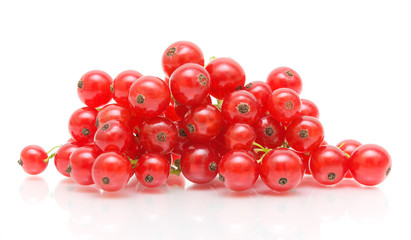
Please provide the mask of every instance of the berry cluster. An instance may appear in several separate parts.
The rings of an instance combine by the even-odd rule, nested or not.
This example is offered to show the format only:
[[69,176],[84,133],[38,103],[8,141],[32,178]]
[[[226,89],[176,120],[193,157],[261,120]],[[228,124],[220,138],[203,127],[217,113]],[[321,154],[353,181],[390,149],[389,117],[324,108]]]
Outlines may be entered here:
[[[106,72],[94,70],[83,75],[77,85],[78,97],[87,106],[77,110],[71,115],[68,128],[72,138],[54,153],[46,152],[39,146],[29,145],[22,150],[19,163],[28,174],[39,174],[47,167],[49,159],[53,158],[57,171],[82,185],[94,185],[105,191],[118,191],[126,186],[133,174],[143,186],[156,187],[164,184],[170,174],[182,174],[191,182],[202,184],[212,181],[217,175],[227,188],[236,191],[243,191],[251,188],[259,177],[270,188],[276,191],[286,191],[297,187],[305,174],[311,174],[319,183],[327,185],[338,184],[344,177],[351,178],[364,185],[376,185],[383,181],[390,172],[391,160],[388,152],[378,145],[368,144],[363,145],[355,140],[345,140],[335,146],[329,145],[324,141],[324,131],[319,119],[319,110],[313,102],[300,98],[302,83],[300,76],[292,68],[282,67],[273,70],[268,76],[266,82],[257,81],[246,84],[244,69],[232,58],[212,58],[204,68],[204,57],[200,48],[191,42],[181,41],[168,46],[162,57],[162,65],[165,75],[165,80],[152,76],[143,76],[140,72],[129,70],[121,73],[113,80]],[[211,96],[217,100],[213,105]],[[113,99],[116,103],[108,103]]]

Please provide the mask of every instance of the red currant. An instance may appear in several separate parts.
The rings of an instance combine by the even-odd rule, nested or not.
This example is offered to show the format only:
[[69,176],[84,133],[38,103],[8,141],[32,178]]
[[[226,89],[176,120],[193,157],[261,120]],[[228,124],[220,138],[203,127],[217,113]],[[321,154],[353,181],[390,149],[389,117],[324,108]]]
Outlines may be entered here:
[[318,119],[310,116],[301,116],[296,119],[290,123],[287,127],[286,134],[286,139],[289,145],[294,149],[300,152],[312,152],[320,146],[324,139],[324,130],[322,125]]
[[300,116],[311,116],[317,118],[319,118],[319,112],[318,108],[312,101],[305,99],[301,99],[301,111]]
[[224,119],[226,121],[230,124],[237,123],[244,123],[252,125],[256,122],[260,114],[260,109],[257,100],[254,95],[244,90],[240,90],[230,93],[232,94],[227,95],[222,105],[221,111]]
[[72,152],[69,158],[69,166],[67,170],[72,179],[77,183],[83,185],[90,185],[94,183],[92,177],[91,171],[94,163],[97,157],[99,156],[100,152],[96,147],[80,147]]
[[147,187],[157,187],[165,183],[169,175],[170,171],[170,164],[168,160],[163,156],[157,153],[148,153],[139,158],[135,168],[135,174],[139,182],[143,185]]
[[82,147],[80,145],[74,142],[68,142],[60,147],[57,151],[54,158],[54,162],[57,169],[61,174],[67,177],[70,177],[70,167],[69,169],[70,156],[74,151],[80,147]]
[[177,129],[173,122],[166,118],[162,117],[156,117],[148,120],[144,123],[141,129],[140,134],[140,140],[143,146],[147,151],[162,154],[170,153],[176,145],[178,140],[178,134]]
[[[351,139],[346,139],[337,144],[336,146],[342,150],[346,155],[347,158],[350,158],[355,149],[361,145],[361,143],[355,140]],[[347,174],[344,176],[347,178],[352,178],[350,171],[347,171]]]
[[92,178],[97,187],[105,191],[118,191],[124,188],[127,184],[130,176],[130,172],[132,172],[132,167],[129,160],[125,156],[115,152],[106,152],[108,153],[103,153],[97,157],[92,167]]
[[242,67],[237,62],[230,58],[216,58],[209,63],[206,67],[206,69],[210,75],[211,79],[212,79],[211,83],[210,94],[214,97],[218,99],[224,99],[226,95],[236,90],[242,89],[245,83],[245,73]]
[[254,125],[254,127],[256,135],[256,142],[268,148],[275,148],[281,146],[285,140],[285,130],[283,126],[277,121],[273,119],[270,115],[266,114],[260,116],[260,117]]
[[202,104],[204,105],[199,105],[192,108],[187,112],[184,118],[184,121],[186,132],[191,140],[198,142],[207,142],[216,137],[220,133],[222,126],[223,120],[220,112],[215,106],[207,104]]
[[209,94],[210,86],[210,76],[203,66],[196,64],[192,63],[188,63],[181,66],[174,71],[170,78],[170,89],[172,94],[175,101],[182,105],[196,105],[201,104],[204,100]]
[[128,101],[129,91],[131,86],[136,80],[142,76],[142,74],[136,71],[132,70],[128,70],[121,72],[114,80],[112,86],[111,84],[111,89],[113,98],[117,103],[127,107],[130,106],[129,99]]
[[136,118],[131,110],[127,107],[117,104],[110,104],[105,106],[98,112],[98,114],[96,120],[96,127],[98,127],[111,120],[115,120],[119,121],[123,123],[131,129],[133,128],[136,123]]
[[87,105],[87,106],[95,108],[105,104],[109,102],[112,98],[111,87],[110,87],[113,81],[111,77],[106,73],[102,71],[98,70],[94,70],[86,73],[82,76],[77,85],[77,89],[78,95],[81,101]]
[[172,44],[167,48],[163,54],[162,59],[162,67],[164,72],[167,76],[171,76],[176,69],[184,64],[189,63],[195,63],[204,66],[204,58],[203,54],[201,50],[198,46],[191,42],[185,41],[179,41]]
[[48,161],[44,161],[48,158],[48,154],[47,154],[44,149],[37,145],[30,145],[26,147],[21,151],[20,155],[20,159],[18,162],[22,167],[25,172],[32,175],[36,175],[39,174],[45,170],[48,164]]
[[245,90],[253,94],[256,98],[260,108],[260,112],[265,114],[268,110],[267,109],[267,103],[272,91],[270,87],[267,83],[260,81],[255,81],[250,83],[245,86]]
[[241,123],[237,123],[232,125],[226,130],[225,135],[225,144],[227,149],[232,150],[246,150],[246,151],[250,150],[256,138],[256,135],[253,128],[246,124]]
[[195,183],[202,184],[207,183],[213,180],[217,174],[217,170],[219,159],[217,152],[208,144],[194,144],[185,151],[182,154],[180,163],[182,172],[185,177],[190,181]]
[[254,157],[245,151],[231,151],[223,156],[220,161],[218,168],[220,178],[224,183],[226,187],[234,191],[244,191],[252,187],[255,183],[259,175],[258,164]]
[[315,180],[322,184],[329,185],[335,184],[341,181],[344,177],[348,169],[348,161],[343,152],[339,148],[329,145],[321,146],[312,153],[309,161],[309,165],[311,173]]
[[115,120],[110,120],[101,125],[100,126],[95,135],[94,141],[96,145],[101,151],[106,152],[111,151],[123,153],[128,149],[131,143],[133,135],[130,129],[123,123],[119,121]]
[[387,177],[391,170],[392,164],[390,156],[386,150],[380,146],[373,144],[366,144],[358,147],[352,154],[349,160],[349,168],[352,175],[355,180],[363,185],[372,186],[376,185],[382,182]]
[[274,91],[273,91],[271,95],[268,100],[268,109],[272,117],[276,120],[280,122],[286,122],[286,123],[290,122],[300,115],[301,109],[301,101],[299,96],[296,92],[291,89],[285,88],[280,88]]
[[68,128],[71,135],[78,143],[89,143],[93,141],[94,135],[97,129],[96,124],[96,119],[99,112],[94,108],[88,107],[84,107],[75,111],[71,116],[69,122]]
[[171,98],[170,90],[164,81],[159,78],[151,76],[142,76],[133,83],[130,88],[129,95],[129,101],[135,110],[136,114],[142,117],[149,118],[156,116],[162,113],[166,110],[169,105]]
[[291,150],[282,148],[278,148],[271,151],[266,155],[265,155],[260,164],[260,175],[263,182],[270,188],[274,190],[279,192],[291,190],[299,185],[304,175],[304,167],[302,162],[300,158],[296,153]]
[[267,84],[270,85],[270,86],[273,91],[280,88],[288,88],[292,89],[299,94],[301,93],[302,87],[302,82],[300,77],[297,72],[296,73],[293,69],[286,67],[279,67],[270,72],[270,73],[267,78]]

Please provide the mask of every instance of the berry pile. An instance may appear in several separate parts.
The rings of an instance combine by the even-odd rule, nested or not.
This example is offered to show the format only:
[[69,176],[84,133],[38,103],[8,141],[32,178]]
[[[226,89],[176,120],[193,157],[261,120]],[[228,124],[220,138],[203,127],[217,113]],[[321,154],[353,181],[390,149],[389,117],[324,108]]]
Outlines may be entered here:
[[[143,186],[156,187],[164,184],[170,174],[183,174],[185,178],[194,183],[203,184],[212,181],[217,175],[227,188],[236,191],[243,191],[251,188],[259,177],[270,188],[276,191],[286,191],[297,187],[305,174],[311,174],[317,182],[327,185],[337,184],[344,178],[353,178],[363,185],[375,185],[381,183],[391,171],[391,159],[386,150],[375,144],[362,144],[354,140],[344,140],[335,146],[329,145],[324,141],[324,131],[319,119],[319,110],[313,102],[300,98],[302,83],[300,76],[292,68],[282,67],[273,70],[268,76],[266,82],[257,81],[246,84],[245,73],[241,66],[231,58],[214,58],[204,67],[204,56],[199,47],[190,42],[182,41],[169,45],[162,57],[162,65],[165,75],[165,80],[152,76],[143,76],[140,72],[129,70],[121,73],[113,80],[106,72],[94,70],[83,75],[77,85],[78,97],[87,106],[77,110],[71,115],[68,128],[72,138],[54,153],[44,151],[40,146],[30,145],[22,150],[19,163],[28,174],[38,174],[45,170],[52,157],[58,171],[81,185],[93,185],[105,191],[118,191],[125,187],[134,174]],[[211,96],[217,100],[213,105]],[[113,99],[116,103],[108,103]]]

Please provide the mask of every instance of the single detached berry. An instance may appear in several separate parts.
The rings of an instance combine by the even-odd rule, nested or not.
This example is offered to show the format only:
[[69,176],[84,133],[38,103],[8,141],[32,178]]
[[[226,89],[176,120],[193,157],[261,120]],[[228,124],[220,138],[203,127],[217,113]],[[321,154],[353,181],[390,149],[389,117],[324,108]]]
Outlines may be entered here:
[[194,63],[199,65],[204,66],[204,58],[203,54],[201,50],[198,46],[191,42],[185,41],[179,41],[172,44],[167,48],[163,54],[162,59],[162,66],[163,70],[167,77],[171,76],[174,71],[181,66],[187,63]]
[[211,79],[212,79],[211,83],[210,94],[214,97],[218,99],[225,99],[226,95],[231,93],[236,90],[243,89],[245,82],[245,73],[242,67],[237,62],[230,58],[216,58],[209,63],[206,67],[206,69],[210,75]]
[[270,72],[270,73],[267,78],[267,84],[270,85],[270,86],[273,91],[280,88],[288,88],[293,90],[299,94],[301,93],[302,89],[302,84],[301,77],[293,69],[286,67],[279,67]]
[[130,177],[130,173],[132,172],[132,167],[129,160],[123,155],[115,152],[106,152],[108,153],[103,153],[97,157],[92,167],[92,178],[96,186],[100,189],[107,191],[118,191],[124,188],[127,184]]
[[164,156],[157,153],[148,153],[139,158],[135,168],[135,173],[136,177],[141,184],[147,187],[157,187],[165,183],[169,175],[170,171],[170,165],[169,161]]
[[283,148],[272,149],[267,155],[265,155],[260,164],[260,175],[263,182],[270,188],[274,190],[279,192],[291,190],[299,185],[304,175],[304,169],[303,162],[297,154],[291,150]]
[[35,175],[39,174],[45,170],[48,165],[48,161],[46,161],[48,157],[48,155],[45,151],[44,149],[37,145],[28,145],[30,146],[26,146],[21,152],[20,155],[20,159],[18,162],[26,173],[33,175]]
[[232,94],[227,95],[222,105],[221,109],[223,117],[225,121],[230,124],[237,123],[244,123],[252,125],[256,122],[260,114],[260,110],[259,105],[255,96],[248,92],[244,90],[241,90],[230,93]]
[[129,99],[128,101],[129,91],[131,86],[136,80],[142,76],[142,74],[136,71],[132,70],[128,70],[121,72],[114,80],[111,86],[112,96],[113,98],[117,103],[127,107],[130,106]]
[[177,143],[178,138],[178,134],[177,129],[174,123],[168,119],[163,117],[156,117],[148,120],[143,124],[140,133],[140,140],[143,146],[147,151],[162,154],[170,153],[173,150]]
[[217,136],[220,132],[222,127],[223,121],[221,113],[215,106],[207,104],[196,106],[189,110],[184,118],[184,121],[186,133],[191,140],[197,142],[207,142],[211,140]]
[[95,132],[97,131],[96,122],[98,112],[95,108],[89,107],[84,107],[75,111],[71,116],[69,122],[68,128],[71,135],[76,142],[81,143],[89,143],[93,142]]
[[77,92],[80,100],[88,106],[94,108],[98,107],[107,103],[111,100],[112,96],[111,89],[111,85],[113,81],[111,77],[106,73],[102,71],[98,70],[94,70],[88,72],[83,75],[77,84]]
[[322,125],[318,119],[310,116],[302,116],[297,118],[293,121],[287,126],[286,135],[286,139],[289,145],[294,149],[300,152],[312,152],[320,146],[324,139],[324,130]]
[[104,152],[113,151],[122,153],[126,151],[129,147],[131,143],[133,135],[131,131],[128,126],[121,122],[116,120],[111,120],[106,122],[99,127],[95,135],[94,141],[96,145],[100,150]]
[[203,66],[196,64],[192,63],[188,63],[181,66],[174,71],[170,78],[170,89],[172,94],[175,101],[182,105],[192,105],[190,106],[201,104],[204,100],[209,94],[211,81],[210,76]]
[[313,152],[311,154],[309,165],[311,173],[315,180],[322,184],[327,185],[332,185],[337,183],[341,181],[344,177],[348,169],[348,160],[343,152],[339,148],[329,145],[321,146]]
[[360,146],[354,151],[349,160],[349,168],[352,175],[355,180],[364,185],[373,186],[378,184],[385,180],[385,179],[389,174],[391,170],[392,166],[391,157],[385,149],[380,146],[373,144],[366,144]]
[[256,138],[256,135],[254,129],[250,126],[246,124],[242,123],[237,123],[232,125],[226,130],[224,140],[225,138],[225,144],[227,149],[232,150],[246,150],[246,151],[250,150]]
[[228,188],[234,191],[244,191],[252,187],[255,183],[258,178],[259,174],[259,167],[257,162],[255,158],[246,151],[231,151],[225,155],[221,158],[220,163],[218,167],[220,180],[224,182],[224,185]]
[[301,100],[299,96],[296,92],[291,89],[285,88],[280,88],[274,91],[273,91],[271,95],[268,100],[268,109],[272,117],[279,122],[283,122],[288,123],[290,122],[300,115],[301,109]]
[[218,172],[219,157],[217,152],[208,144],[194,144],[187,149],[183,154],[182,152],[180,163],[182,172],[185,178],[192,182],[199,184],[202,184],[210,182],[215,178]]
[[129,97],[129,101],[131,105],[134,109],[136,114],[141,117],[147,119],[159,115],[165,111],[170,103],[171,97],[170,91],[167,85],[164,81],[159,78],[151,76],[142,76],[133,83],[130,88]]
[[73,180],[77,183],[81,185],[90,185],[94,183],[92,176],[92,167],[96,159],[100,155],[100,151],[95,147],[89,146],[91,147],[81,147],[77,149],[72,152],[69,158],[69,164],[67,169],[66,169]]

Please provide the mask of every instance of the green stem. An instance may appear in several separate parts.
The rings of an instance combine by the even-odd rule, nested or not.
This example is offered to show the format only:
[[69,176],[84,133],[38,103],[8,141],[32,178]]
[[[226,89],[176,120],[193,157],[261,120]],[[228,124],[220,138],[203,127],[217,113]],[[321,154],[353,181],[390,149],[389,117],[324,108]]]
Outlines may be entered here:
[[55,149],[60,147],[63,145],[59,145],[57,146],[56,146],[51,149],[47,152],[47,154],[51,154],[49,153],[51,152]]
[[56,155],[56,153],[51,154],[50,157],[49,155],[47,159],[43,160],[44,163],[46,163]]
[[266,148],[261,145],[255,142],[253,142],[253,145],[259,147],[260,149],[264,149]]

